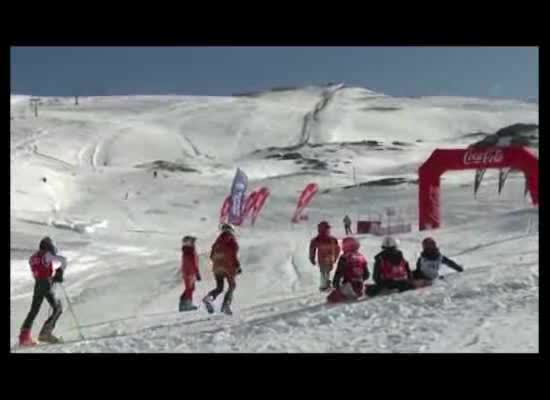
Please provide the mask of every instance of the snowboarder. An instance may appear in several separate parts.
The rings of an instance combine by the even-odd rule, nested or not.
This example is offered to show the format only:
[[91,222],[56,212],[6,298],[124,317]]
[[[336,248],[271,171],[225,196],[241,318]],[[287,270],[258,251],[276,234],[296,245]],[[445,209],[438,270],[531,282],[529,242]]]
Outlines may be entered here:
[[199,269],[199,264],[198,257],[195,245],[196,237],[192,236],[185,236],[182,240],[182,251],[181,268],[184,285],[184,291],[180,297],[179,304],[179,311],[197,310],[197,306],[193,304],[192,300],[196,281],[201,281],[201,277]]
[[[39,341],[51,343],[58,343],[59,339],[52,334],[53,330],[62,312],[62,305],[60,300],[56,298],[53,288],[53,284],[59,282],[63,282],[63,277],[64,271],[67,265],[67,261],[64,256],[57,255],[57,250],[50,237],[45,237],[40,241],[38,251],[33,254],[29,259],[29,263],[35,282],[31,306],[27,316],[22,325],[19,337],[19,346],[31,346],[38,343],[31,336],[32,326],[45,297],[53,311],[51,315],[45,322],[38,337]],[[62,264],[54,271],[53,263],[55,261]]]
[[369,277],[369,272],[366,258],[359,252],[360,244],[354,237],[345,237],[342,242],[343,253],[339,258],[336,271],[333,280],[333,285],[334,289],[327,298],[327,302],[338,302],[355,300],[362,296],[363,292],[363,284]]
[[463,272],[463,267],[452,260],[442,255],[435,240],[431,237],[427,237],[422,242],[422,252],[416,263],[416,268],[412,274],[414,280],[419,284],[424,281],[427,284],[431,283],[433,280],[438,278],[440,265],[444,264],[459,272]]
[[383,292],[394,290],[403,291],[415,288],[412,282],[412,274],[408,263],[404,258],[402,253],[398,248],[398,241],[390,236],[386,236],[382,242],[382,251],[375,256],[375,262],[373,272],[373,279],[376,285],[367,285],[365,293],[369,296],[373,296]]
[[229,288],[224,297],[221,309],[225,314],[231,315],[232,313],[230,306],[232,302],[234,291],[236,287],[236,275],[241,273],[240,262],[238,258],[238,253],[239,247],[235,237],[234,227],[230,224],[221,224],[221,233],[213,244],[210,255],[213,265],[213,271],[216,282],[216,288],[209,292],[203,301],[209,313],[213,313],[214,309],[212,303],[218,295],[222,293],[224,289],[224,280],[227,280]]
[[330,235],[330,229],[331,227],[328,222],[323,221],[318,224],[318,235],[310,241],[309,254],[310,261],[312,265],[316,265],[315,258],[316,252],[320,273],[320,291],[325,291],[330,289],[330,273],[340,253],[340,248],[337,239]]
[[351,228],[351,220],[348,215],[346,215],[343,220],[343,221],[345,228],[345,234],[347,235],[351,235],[353,234]]

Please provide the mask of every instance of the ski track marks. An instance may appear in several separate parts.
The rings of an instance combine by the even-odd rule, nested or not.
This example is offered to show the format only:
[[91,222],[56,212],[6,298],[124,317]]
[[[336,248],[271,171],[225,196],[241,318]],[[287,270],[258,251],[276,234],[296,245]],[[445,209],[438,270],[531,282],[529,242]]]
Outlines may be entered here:
[[[476,348],[483,335],[484,326],[500,315],[538,305],[538,282],[526,269],[520,274],[504,273],[498,282],[482,283],[465,289],[462,280],[468,278],[468,273],[452,276],[434,286],[354,303],[330,305],[325,303],[326,294],[313,293],[243,309],[229,317],[219,314],[203,317],[174,313],[175,320],[163,324],[159,318],[154,327],[145,328],[111,337],[105,337],[47,347],[49,351],[117,351],[130,352],[154,351],[271,352],[409,352],[415,350],[421,352],[467,351],[474,345],[474,351],[495,351],[486,339]],[[28,351],[47,351],[44,347]],[[479,312],[470,314],[473,307]],[[205,312],[201,307],[197,312]]]

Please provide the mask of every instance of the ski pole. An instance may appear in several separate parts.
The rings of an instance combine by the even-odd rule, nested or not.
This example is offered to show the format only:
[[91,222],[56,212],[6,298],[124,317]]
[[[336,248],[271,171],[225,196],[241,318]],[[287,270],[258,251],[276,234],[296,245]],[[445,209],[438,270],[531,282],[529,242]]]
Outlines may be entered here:
[[60,283],[58,283],[60,287],[61,287],[64,294],[65,299],[66,299],[69,311],[71,314],[74,320],[80,339],[84,340],[85,338],[81,331],[79,322],[74,311],[70,300],[63,285]]

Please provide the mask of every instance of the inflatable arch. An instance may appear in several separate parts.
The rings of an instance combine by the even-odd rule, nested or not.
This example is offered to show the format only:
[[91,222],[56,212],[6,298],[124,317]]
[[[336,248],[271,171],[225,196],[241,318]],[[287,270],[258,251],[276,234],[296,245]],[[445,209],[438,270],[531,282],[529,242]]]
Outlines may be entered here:
[[486,148],[472,147],[464,149],[436,149],[431,155],[421,166],[418,171],[419,177],[419,230],[434,229],[440,227],[441,222],[440,213],[440,177],[446,172],[452,170],[462,170],[499,168],[510,168],[523,171],[527,181],[527,185],[533,204],[538,205],[539,187],[539,180],[538,157],[525,147],[517,146],[510,147],[490,147]]

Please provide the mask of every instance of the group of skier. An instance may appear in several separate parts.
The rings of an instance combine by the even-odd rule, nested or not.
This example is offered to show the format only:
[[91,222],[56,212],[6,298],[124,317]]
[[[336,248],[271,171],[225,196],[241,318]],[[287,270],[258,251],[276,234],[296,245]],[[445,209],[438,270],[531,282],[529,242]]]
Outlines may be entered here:
[[[63,275],[67,265],[67,259],[57,254],[57,250],[50,237],[44,237],[39,244],[39,249],[29,258],[29,263],[35,282],[31,308],[22,325],[19,336],[19,346],[31,346],[38,343],[31,336],[32,325],[45,298],[50,305],[53,312],[41,328],[38,338],[39,342],[57,343],[61,340],[53,334],[53,330],[62,312],[62,305],[55,293],[55,284],[63,282]],[[227,314],[232,314],[230,307],[236,285],[236,277],[241,271],[238,255],[239,248],[233,226],[229,224],[222,224],[220,234],[212,246],[210,254],[216,286],[204,297],[203,302],[209,313],[214,313],[213,301],[224,291],[224,281],[228,282],[228,289],[223,299],[221,311]],[[196,310],[197,306],[193,304],[193,296],[196,281],[200,281],[199,260],[196,247],[196,237],[187,235],[182,240],[181,270],[184,286],[184,290],[179,299],[179,311]],[[58,262],[62,265],[54,269],[53,262]]]
[[323,221],[318,224],[318,234],[310,242],[309,256],[311,264],[316,265],[316,259],[319,266],[320,278],[320,291],[327,291],[331,288],[330,274],[337,260],[337,267],[332,282],[333,291],[329,294],[327,299],[330,303],[357,299],[363,295],[372,296],[387,292],[409,290],[428,285],[439,276],[439,268],[444,264],[460,273],[464,268],[445,256],[440,251],[435,240],[429,236],[422,241],[422,251],[416,263],[416,268],[413,272],[399,247],[398,240],[390,236],[385,236],[381,244],[382,249],[374,258],[373,278],[374,284],[365,284],[370,276],[366,257],[359,250],[361,245],[354,237],[348,236],[343,239],[341,250],[336,238],[331,235],[329,222]]
[[[332,287],[332,291],[326,299],[330,302],[337,302],[354,300],[364,296],[374,296],[388,290],[404,291],[429,284],[438,277],[441,264],[445,264],[461,273],[463,267],[441,254],[433,237],[425,238],[422,243],[422,252],[416,264],[416,268],[413,272],[399,249],[397,240],[390,236],[385,237],[382,242],[382,250],[374,258],[373,279],[375,284],[365,284],[370,276],[366,257],[359,251],[361,245],[353,236],[346,236],[342,241],[341,248],[338,241],[330,232],[331,227],[328,222],[323,221],[318,224],[318,235],[311,240],[309,248],[309,260],[314,265],[318,264],[320,275],[320,291],[327,291]],[[54,285],[63,282],[63,275],[67,265],[67,260],[58,254],[51,238],[45,237],[40,241],[38,250],[30,257],[29,262],[35,281],[31,307],[20,331],[19,342],[22,347],[36,344],[31,335],[31,328],[45,298],[52,308],[52,314],[45,322],[39,334],[39,341],[53,343],[60,341],[52,332],[62,312],[61,303],[55,294]],[[214,312],[213,302],[224,290],[224,284],[227,280],[228,289],[223,298],[221,311],[228,315],[232,314],[231,305],[236,285],[236,276],[242,272],[238,255],[239,249],[234,228],[231,224],[221,224],[219,235],[211,247],[210,258],[216,286],[201,300],[210,314]],[[193,296],[196,282],[201,280],[198,254],[196,246],[196,237],[188,235],[182,238],[181,270],[184,288],[179,300],[179,311],[197,310],[197,306],[193,304]],[[336,263],[336,270],[331,282],[330,274]],[[57,269],[52,268],[55,261],[61,264]]]
[[[236,239],[233,226],[229,224],[222,224],[220,228],[221,232],[213,244],[210,253],[210,259],[212,263],[213,272],[216,284],[216,287],[207,294],[202,300],[209,313],[214,313],[213,301],[224,291],[224,284],[227,280],[228,289],[224,296],[221,308],[221,311],[229,315],[233,314],[230,308],[234,291],[236,287],[236,276],[241,273],[240,262],[238,256],[239,246]],[[184,291],[180,297],[179,306],[179,311],[186,311],[195,310],[199,307],[193,304],[193,294],[195,290],[195,282],[202,280],[199,268],[199,261],[196,246],[196,237],[192,236],[185,236],[182,241],[182,251],[181,270],[184,286]]]

